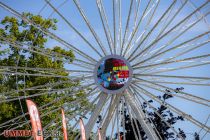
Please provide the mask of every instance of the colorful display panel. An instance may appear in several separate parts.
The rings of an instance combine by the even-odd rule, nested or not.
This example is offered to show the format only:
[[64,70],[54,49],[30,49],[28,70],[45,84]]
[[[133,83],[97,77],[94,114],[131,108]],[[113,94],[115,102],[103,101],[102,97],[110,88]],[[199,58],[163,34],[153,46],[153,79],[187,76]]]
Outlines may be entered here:
[[124,60],[117,58],[109,58],[101,62],[97,70],[97,82],[104,88],[108,90],[117,90],[122,88],[128,82],[129,78],[129,68]]

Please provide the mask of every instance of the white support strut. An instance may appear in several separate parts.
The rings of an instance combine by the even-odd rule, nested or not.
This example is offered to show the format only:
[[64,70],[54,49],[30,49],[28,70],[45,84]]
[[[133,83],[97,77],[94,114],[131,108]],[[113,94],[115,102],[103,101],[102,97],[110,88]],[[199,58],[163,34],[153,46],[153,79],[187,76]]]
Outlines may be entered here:
[[159,140],[159,139],[156,134],[149,122],[147,121],[146,117],[141,109],[142,108],[140,108],[137,106],[136,105],[134,97],[127,91],[126,91],[124,95],[125,98],[127,102],[128,102],[136,116],[137,116],[138,120],[139,121],[141,125],[149,140]]

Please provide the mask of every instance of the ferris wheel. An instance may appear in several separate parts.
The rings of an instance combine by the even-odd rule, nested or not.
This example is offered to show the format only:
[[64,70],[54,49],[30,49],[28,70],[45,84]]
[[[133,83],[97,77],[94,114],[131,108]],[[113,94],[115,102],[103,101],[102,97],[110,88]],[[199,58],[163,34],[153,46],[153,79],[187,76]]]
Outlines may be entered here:
[[[99,127],[104,140],[106,137],[118,139],[120,134],[123,140],[125,140],[126,130],[125,118],[126,114],[129,116],[133,129],[136,129],[135,135],[135,139],[141,139],[140,134],[140,130],[136,128],[137,122],[132,120],[137,120],[140,124],[146,136],[149,140],[155,140],[162,139],[153,121],[150,120],[149,112],[154,112],[167,127],[176,135],[176,139],[186,139],[178,132],[178,127],[183,128],[187,135],[187,139],[193,139],[190,133],[198,132],[200,138],[206,140],[210,138],[210,113],[209,109],[210,105],[210,64],[210,26],[209,21],[210,5],[209,0],[202,0],[198,1],[190,0],[102,0],[63,0],[59,1],[49,0],[44,0],[40,2],[34,1],[28,2],[21,1],[21,6],[16,6],[9,1],[0,1],[1,10],[5,15],[12,16],[24,21],[27,24],[35,28],[48,37],[48,41],[45,46],[47,48],[52,46],[60,46],[66,50],[72,50],[76,58],[69,63],[70,58],[61,53],[48,53],[45,48],[37,48],[33,45],[11,40],[0,35],[1,43],[15,46],[22,51],[26,50],[41,55],[62,61],[65,69],[48,68],[38,67],[22,66],[19,64],[20,56],[13,66],[9,65],[0,66],[0,74],[6,81],[8,76],[16,79],[16,90],[7,91],[1,94],[0,104],[19,101],[22,112],[15,117],[0,124],[0,128],[9,129],[17,129],[30,123],[26,116],[29,115],[22,108],[22,102],[29,98],[35,98],[44,95],[59,94],[63,94],[63,96],[38,107],[41,111],[48,107],[51,111],[41,114],[41,119],[62,108],[67,112],[73,111],[68,108],[77,108],[77,112],[66,116],[69,123],[68,131],[75,131],[79,129],[79,117],[83,116],[85,125],[86,137],[88,138],[93,135],[93,139],[97,139],[97,132]],[[18,77],[47,77],[66,78],[69,80],[54,82],[36,86],[18,88]],[[21,12],[31,12],[35,15],[40,15],[46,18],[54,18],[58,20],[57,30],[47,30],[30,19]],[[164,116],[156,110],[161,106],[165,107],[171,112],[182,117],[185,121],[179,124],[172,126]],[[79,91],[84,92],[84,96],[78,97],[75,100],[63,102],[58,108],[50,108],[52,105],[69,96],[74,96]],[[51,124],[55,126],[54,131],[60,130],[62,126],[54,120],[50,120],[50,123],[44,125],[43,130],[47,129]],[[53,90],[53,88],[71,82],[80,83],[76,86]],[[82,108],[79,105],[83,99],[87,99],[88,105]],[[31,90],[34,94],[29,95],[17,93]],[[172,99],[165,100],[159,96],[165,95],[173,97]],[[65,71],[68,75],[60,75],[54,72]],[[67,59],[60,59],[59,54]],[[141,108],[144,104],[148,108]],[[10,95],[14,92],[18,94]],[[24,83],[28,81],[21,81]]]

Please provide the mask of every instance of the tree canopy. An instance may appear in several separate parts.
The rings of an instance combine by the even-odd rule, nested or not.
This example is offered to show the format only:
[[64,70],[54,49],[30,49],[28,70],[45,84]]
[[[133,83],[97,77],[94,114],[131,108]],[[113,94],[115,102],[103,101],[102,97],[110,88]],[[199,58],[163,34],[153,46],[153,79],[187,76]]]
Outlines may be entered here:
[[[66,50],[58,46],[46,46],[49,37],[33,26],[28,24],[25,22],[14,17],[10,17],[6,16],[1,22],[0,35],[0,72],[1,72],[0,79],[0,124],[4,123],[25,113],[27,113],[27,109],[25,99],[21,99],[18,97],[30,97],[37,105],[39,107],[43,107],[40,109],[40,116],[52,111],[54,112],[45,115],[41,120],[44,127],[52,121],[56,119],[55,123],[60,124],[61,113],[59,108],[64,106],[67,103],[74,101],[78,97],[85,96],[84,91],[79,91],[76,93],[72,93],[70,89],[80,85],[79,81],[70,81],[68,77],[69,73],[65,71],[64,62],[72,63],[75,57],[73,52],[70,50]],[[56,30],[57,19],[46,19],[38,15],[34,15],[30,13],[23,13],[23,16],[25,16],[31,20],[37,25],[47,30]],[[15,127],[30,118],[27,114],[12,122],[7,123],[12,127],[6,127],[0,128],[1,134],[6,129]],[[66,112],[66,116],[79,109],[72,106],[68,106],[70,111]],[[79,104],[80,108],[88,104],[87,100],[83,99]],[[23,90],[39,86],[41,85],[47,85],[39,89]],[[30,128],[30,122],[22,126],[22,128]],[[66,92],[56,92],[56,90],[67,88]],[[47,70],[41,69],[43,70],[25,69],[26,68],[44,68]],[[15,101],[6,102],[8,98],[13,98]],[[47,76],[48,73],[59,76]],[[42,74],[42,76],[36,75],[34,74]],[[50,127],[56,127],[55,124]],[[4,139],[1,136],[0,139]]]

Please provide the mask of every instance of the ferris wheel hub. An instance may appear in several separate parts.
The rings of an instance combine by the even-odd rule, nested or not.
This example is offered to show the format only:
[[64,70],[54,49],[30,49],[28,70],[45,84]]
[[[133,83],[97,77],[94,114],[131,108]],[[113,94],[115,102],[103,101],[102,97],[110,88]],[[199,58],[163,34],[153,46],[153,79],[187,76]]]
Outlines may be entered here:
[[109,55],[104,57],[96,64],[94,73],[95,81],[95,82],[102,91],[109,94],[121,93],[122,92],[128,87],[131,81],[132,77],[132,68],[129,63],[124,57],[117,55]]

